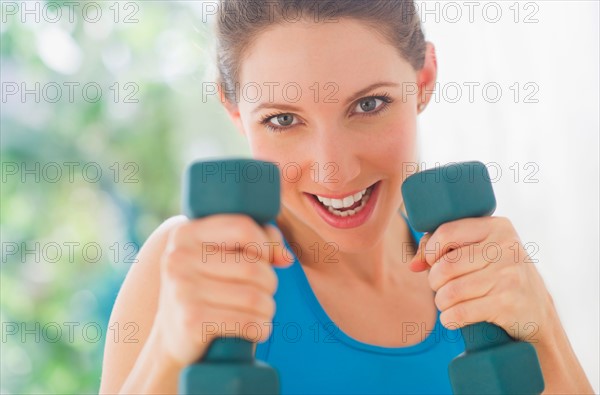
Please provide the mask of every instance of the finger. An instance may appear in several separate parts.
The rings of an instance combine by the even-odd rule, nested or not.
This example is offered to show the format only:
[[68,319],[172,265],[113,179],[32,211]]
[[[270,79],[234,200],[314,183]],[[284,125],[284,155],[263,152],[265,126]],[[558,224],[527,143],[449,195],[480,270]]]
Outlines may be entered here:
[[497,322],[498,317],[493,313],[497,310],[493,307],[498,305],[499,301],[497,297],[491,296],[487,296],[479,298],[467,300],[457,304],[440,313],[440,321],[447,329],[455,329],[479,322],[489,322],[498,325]]
[[489,294],[495,284],[490,278],[489,273],[483,270],[479,270],[459,277],[449,281],[438,289],[435,296],[435,304],[440,311],[444,311],[459,303],[472,299],[479,298]]
[[[210,305],[206,305],[202,307],[202,311],[197,315],[198,319],[190,323],[196,330],[191,331],[194,335],[193,340],[201,344],[209,343],[219,331],[220,329],[241,328],[239,335],[252,342],[261,341],[266,341],[271,333],[272,321],[272,317],[266,316],[258,316],[253,313],[248,313],[233,309],[225,309]],[[209,320],[204,319],[201,317],[214,317]]]
[[231,282],[229,283],[206,277],[196,287],[202,287],[202,292],[196,291],[199,296],[199,300],[212,306],[236,310],[242,312],[259,315],[267,317],[275,313],[275,304],[272,295],[250,284],[239,283]]
[[260,226],[249,216],[238,214],[216,214],[204,218],[191,220],[176,227],[171,234],[171,241],[177,245],[186,248],[199,248],[209,251],[223,247],[227,250],[243,249],[249,246],[265,246],[269,241],[269,237],[265,230]]
[[414,256],[409,264],[409,269],[415,272],[420,272],[429,269],[430,267],[429,263],[427,262],[423,253],[424,247],[427,243],[431,236],[431,234],[427,233],[421,237],[417,250]]
[[[437,292],[443,286],[450,281],[457,278],[473,272],[480,271],[489,266],[491,263],[485,260],[482,249],[468,246],[466,247],[458,248],[447,253],[434,263],[428,275],[429,284],[432,289]],[[493,275],[486,270],[488,276]]]
[[277,288],[277,276],[269,264],[262,260],[242,260],[243,252],[237,251],[237,254],[229,252],[222,254],[222,251],[218,251],[220,258],[212,260],[208,259],[202,260],[195,251],[180,251],[177,258],[182,262],[187,262],[189,267],[185,275],[186,279],[196,284],[205,277],[209,277],[215,280],[246,283],[261,288],[267,292],[273,294]]
[[427,262],[432,265],[448,252],[455,249],[484,241],[492,231],[494,221],[494,217],[481,217],[477,218],[465,218],[453,221],[447,222],[441,225],[434,231],[424,247],[423,253]]
[[197,270],[204,276],[223,281],[228,281],[251,284],[267,292],[272,294],[276,291],[278,282],[277,276],[271,266],[265,260],[250,261],[246,261],[224,260],[226,261],[205,262],[201,264],[197,265]]
[[409,265],[409,269],[414,272],[421,272],[426,270],[430,268],[430,267],[426,262],[418,261],[412,261]]
[[273,225],[267,224],[264,228],[269,238],[273,244],[273,255],[270,261],[274,265],[280,267],[287,267],[291,265],[294,261],[294,257],[293,253],[286,248],[284,239],[283,235],[279,229]]

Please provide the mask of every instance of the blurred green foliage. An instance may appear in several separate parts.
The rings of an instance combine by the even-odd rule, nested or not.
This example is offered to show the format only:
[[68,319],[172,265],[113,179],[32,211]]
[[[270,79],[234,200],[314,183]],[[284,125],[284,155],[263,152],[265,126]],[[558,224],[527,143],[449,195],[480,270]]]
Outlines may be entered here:
[[235,133],[216,99],[201,97],[206,65],[206,18],[200,1],[176,2],[105,1],[101,2],[41,3],[3,2],[0,42],[2,83],[1,134],[2,183],[0,212],[2,244],[2,257],[0,286],[2,332],[0,386],[1,393],[98,393],[105,337],[128,334],[127,327],[107,328],[109,315],[120,285],[141,244],[156,226],[168,217],[179,213],[180,175],[186,163],[195,158],[249,153],[242,137]]

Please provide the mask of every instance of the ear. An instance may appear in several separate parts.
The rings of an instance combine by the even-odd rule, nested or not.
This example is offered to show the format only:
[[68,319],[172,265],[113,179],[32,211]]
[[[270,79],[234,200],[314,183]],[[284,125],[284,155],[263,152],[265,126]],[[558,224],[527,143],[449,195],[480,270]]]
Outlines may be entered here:
[[246,135],[241,118],[239,110],[239,107],[237,103],[233,103],[227,99],[222,89],[221,84],[217,84],[217,88],[221,103],[222,103],[229,117],[232,121],[240,133],[245,136]]
[[417,85],[419,88],[419,94],[417,98],[417,104],[420,112],[423,110],[429,101],[434,91],[437,75],[437,63],[434,45],[430,42],[426,42],[426,51],[424,64],[422,69],[417,72]]

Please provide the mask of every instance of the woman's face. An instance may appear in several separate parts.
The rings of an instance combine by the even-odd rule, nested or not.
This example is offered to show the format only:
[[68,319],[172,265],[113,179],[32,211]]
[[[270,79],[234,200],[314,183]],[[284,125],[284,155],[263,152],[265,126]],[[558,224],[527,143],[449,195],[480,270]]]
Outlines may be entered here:
[[310,229],[326,241],[335,242],[342,251],[361,251],[372,246],[383,234],[392,216],[397,215],[402,199],[400,187],[405,177],[415,171],[415,145],[418,96],[415,91],[418,76],[410,64],[399,55],[398,51],[365,25],[353,20],[339,20],[335,23],[291,23],[273,28],[261,34],[246,53],[240,72],[241,92],[239,106],[230,116],[247,137],[254,158],[277,162],[282,173],[282,213],[287,223],[298,229]]

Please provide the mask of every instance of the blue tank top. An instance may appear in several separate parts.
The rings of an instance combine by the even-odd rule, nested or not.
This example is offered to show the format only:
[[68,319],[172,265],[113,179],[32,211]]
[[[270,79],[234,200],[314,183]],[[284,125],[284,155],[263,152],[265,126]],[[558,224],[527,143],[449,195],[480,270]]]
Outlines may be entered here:
[[[441,325],[438,311],[434,329],[428,328],[423,332],[425,337],[420,343],[405,347],[385,347],[364,343],[344,334],[328,316],[314,293],[299,261],[296,256],[293,264],[286,268],[274,268],[279,280],[275,296],[276,308],[271,335],[267,341],[256,345],[256,358],[279,370],[281,395],[296,394],[441,394],[452,394],[448,374],[448,365],[452,359],[464,351],[464,344],[459,330],[448,330]],[[410,231],[417,244],[423,234],[414,231],[409,225]],[[405,331],[416,329],[409,325],[425,325],[420,323],[408,323]],[[402,328],[389,328],[401,334]]]

